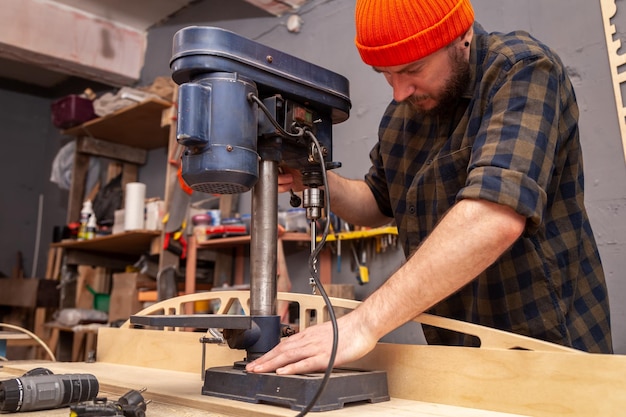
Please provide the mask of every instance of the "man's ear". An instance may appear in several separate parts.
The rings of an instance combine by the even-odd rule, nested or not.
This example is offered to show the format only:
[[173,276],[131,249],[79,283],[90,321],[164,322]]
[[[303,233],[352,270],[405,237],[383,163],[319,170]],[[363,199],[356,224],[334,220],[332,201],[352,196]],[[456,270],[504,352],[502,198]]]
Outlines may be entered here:
[[459,38],[459,42],[465,46],[466,47],[470,45],[473,37],[473,26],[470,26],[468,30],[462,34]]
[[473,27],[469,26],[471,27],[454,41],[450,46],[454,47],[457,51],[457,52],[462,54],[465,58],[465,59],[469,59],[470,51],[470,46],[473,36]]

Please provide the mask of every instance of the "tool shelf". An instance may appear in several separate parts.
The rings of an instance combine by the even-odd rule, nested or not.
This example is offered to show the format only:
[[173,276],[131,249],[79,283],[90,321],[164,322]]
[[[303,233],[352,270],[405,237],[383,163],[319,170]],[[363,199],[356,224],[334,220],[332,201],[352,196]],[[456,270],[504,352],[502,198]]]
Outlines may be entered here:
[[115,161],[121,165],[123,186],[127,183],[136,181],[139,167],[147,161],[147,151],[168,146],[168,136],[171,130],[172,118],[168,110],[172,109],[172,103],[162,99],[151,98],[141,102],[118,110],[105,116],[90,120],[78,126],[62,131],[64,135],[75,136],[77,141],[68,204],[67,223],[75,221],[80,217],[80,210],[89,190],[85,189],[90,157],[103,157]]
[[[86,190],[86,181],[90,158],[101,157],[110,161],[107,174],[107,181],[121,173],[123,188],[127,183],[137,181],[139,168],[146,163],[148,151],[165,147],[170,155],[175,140],[176,122],[174,103],[160,98],[149,98],[142,101],[120,109],[107,115],[90,120],[80,125],[61,131],[62,134],[76,137],[76,146],[67,209],[66,224],[78,221],[83,201],[94,196],[96,190]],[[178,263],[178,257],[164,252],[159,244],[161,231],[147,230],[134,230],[82,241],[68,240],[50,244],[47,276],[51,278],[59,278],[62,270],[60,265],[86,265],[99,266],[116,270],[124,270],[127,265],[136,263],[139,255],[145,253],[158,254],[160,260],[166,257],[171,264]],[[166,178],[165,197],[168,198],[168,187],[175,182],[169,180],[170,169],[169,164],[163,172]]]
[[155,238],[160,236],[161,232],[153,230],[135,230],[133,231],[127,231],[105,236],[101,236],[88,240],[67,240],[52,244],[51,246],[60,248],[119,254],[130,254],[139,255],[147,251]]
[[118,110],[112,113],[99,118],[93,119],[75,127],[63,131],[62,134],[78,137],[91,137],[142,149],[149,150],[167,146],[168,142],[168,127],[162,123],[162,111],[168,108],[173,104],[165,100],[156,98],[150,98],[136,104]]
[[[232,277],[232,285],[240,285],[244,283],[244,271],[245,247],[250,244],[251,239],[250,235],[200,240],[193,234],[189,236],[187,250],[186,269],[185,292],[190,295],[196,291],[196,284],[195,280],[197,255],[199,251],[206,250],[222,251],[223,250],[229,251],[234,249],[234,253]],[[310,243],[310,235],[306,233],[292,232],[286,232],[279,235],[279,243],[281,246],[283,242]],[[321,265],[322,275],[327,278],[328,283],[330,283],[330,258],[327,251],[323,251],[320,261]]]
[[141,254],[159,252],[155,249],[160,241],[161,232],[153,230],[137,230],[133,231],[127,231],[106,236],[97,237],[93,239],[80,241],[74,240],[66,240],[49,245],[52,251],[63,251],[63,264],[68,265],[85,265],[100,266],[123,271],[127,265],[135,263]]
[[[198,248],[224,248],[249,244],[251,239],[250,235],[230,237],[207,239],[203,240],[197,239],[196,242]],[[310,237],[307,233],[291,232],[285,232],[278,237],[284,241],[305,242],[310,242]]]

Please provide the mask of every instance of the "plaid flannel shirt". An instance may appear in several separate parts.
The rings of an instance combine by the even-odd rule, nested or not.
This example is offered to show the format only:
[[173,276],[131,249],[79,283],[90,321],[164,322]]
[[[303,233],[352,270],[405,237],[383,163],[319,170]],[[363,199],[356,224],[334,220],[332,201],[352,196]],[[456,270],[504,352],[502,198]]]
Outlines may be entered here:
[[[469,86],[452,115],[427,117],[416,113],[409,104],[392,101],[381,120],[378,142],[370,153],[372,166],[365,178],[382,212],[396,220],[406,257],[413,253],[455,203],[466,198],[481,199],[509,206],[527,219],[525,232],[499,259],[470,283],[432,308],[431,313],[521,334],[591,352],[612,352],[608,297],[602,265],[584,204],[583,164],[578,133],[578,109],[573,89],[562,62],[554,52],[524,32],[487,34],[476,22],[470,57],[471,77]],[[474,337],[425,326],[424,333],[429,343],[474,346],[478,343]]]

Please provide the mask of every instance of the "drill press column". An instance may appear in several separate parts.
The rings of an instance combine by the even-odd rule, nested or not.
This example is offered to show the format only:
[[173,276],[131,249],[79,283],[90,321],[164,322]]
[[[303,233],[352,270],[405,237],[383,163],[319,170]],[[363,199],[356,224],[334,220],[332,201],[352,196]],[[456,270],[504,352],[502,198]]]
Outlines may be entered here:
[[277,182],[277,161],[261,160],[259,167],[259,179],[253,190],[252,198],[251,235],[250,257],[251,283],[250,311],[252,316],[266,316],[276,314],[276,302],[277,288],[276,283],[277,269],[276,265],[277,255],[277,217],[278,213],[277,204],[278,187]]
[[[261,356],[279,343],[280,337],[280,317],[276,315],[277,280],[277,203],[278,187],[277,183],[278,161],[261,159],[259,166],[259,178],[253,189],[252,198],[252,211],[250,256],[251,260],[250,295],[250,313],[253,323],[258,326],[260,331],[259,340],[253,345],[247,348],[247,360],[251,361]],[[263,158],[264,151],[260,148],[260,153]]]

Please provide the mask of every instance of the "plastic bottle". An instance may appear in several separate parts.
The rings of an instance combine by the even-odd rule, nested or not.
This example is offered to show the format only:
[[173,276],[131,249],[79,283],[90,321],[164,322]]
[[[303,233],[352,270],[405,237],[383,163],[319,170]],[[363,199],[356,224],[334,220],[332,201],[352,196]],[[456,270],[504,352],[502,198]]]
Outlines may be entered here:
[[90,200],[86,200],[83,204],[80,214],[80,227],[78,233],[78,237],[77,235],[78,240],[85,240],[87,231],[88,223],[90,218],[93,214],[92,202]]
[[94,238],[96,234],[97,226],[96,222],[96,218],[94,214],[92,214],[89,218],[84,238],[85,240],[89,240]]

